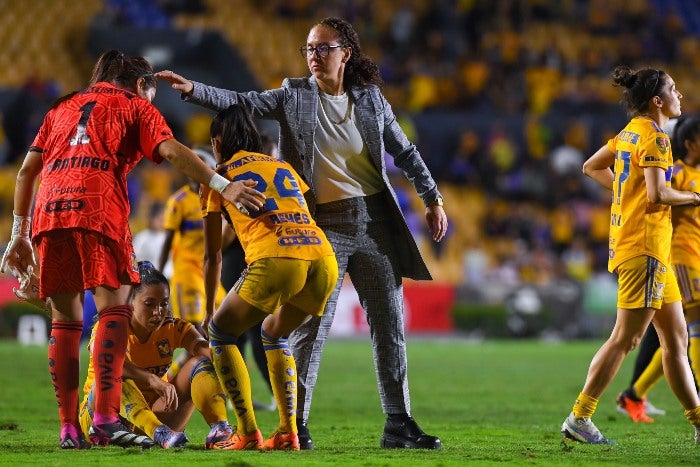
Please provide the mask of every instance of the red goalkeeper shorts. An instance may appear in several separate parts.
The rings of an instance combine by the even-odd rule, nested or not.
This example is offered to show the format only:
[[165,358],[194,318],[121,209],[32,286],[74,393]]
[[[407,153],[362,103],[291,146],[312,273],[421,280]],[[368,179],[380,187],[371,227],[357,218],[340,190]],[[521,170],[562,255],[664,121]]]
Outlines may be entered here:
[[60,229],[41,234],[36,243],[39,258],[40,274],[40,295],[42,299],[58,294],[69,293],[81,293],[86,290],[103,285],[115,289],[126,283],[140,283],[135,254],[130,240],[121,244],[97,232],[81,229]]

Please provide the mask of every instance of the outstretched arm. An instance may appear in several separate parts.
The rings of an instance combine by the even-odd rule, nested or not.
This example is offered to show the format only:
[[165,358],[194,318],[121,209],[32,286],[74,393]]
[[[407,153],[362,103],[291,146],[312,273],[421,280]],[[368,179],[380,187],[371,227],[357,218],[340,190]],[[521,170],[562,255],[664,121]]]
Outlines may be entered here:
[[170,162],[181,172],[196,182],[209,186],[219,192],[223,198],[237,206],[241,206],[249,210],[258,211],[265,201],[265,195],[253,188],[258,183],[250,180],[231,182],[217,174],[200,159],[193,151],[174,139],[169,139],[160,143],[156,150],[159,155]]

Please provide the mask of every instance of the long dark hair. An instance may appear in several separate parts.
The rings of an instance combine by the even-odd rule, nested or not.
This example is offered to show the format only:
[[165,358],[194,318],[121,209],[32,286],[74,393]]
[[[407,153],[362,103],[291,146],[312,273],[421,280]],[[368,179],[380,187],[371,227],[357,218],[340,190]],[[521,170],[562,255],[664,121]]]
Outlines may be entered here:
[[685,141],[696,139],[700,133],[700,117],[694,116],[683,116],[678,118],[672,132],[671,142],[674,159],[682,159],[686,157],[687,153],[685,145]]
[[129,89],[135,89],[138,78],[144,78],[146,87],[156,87],[157,81],[153,74],[154,72],[152,67],[146,59],[140,56],[128,56],[117,50],[109,50],[100,56],[93,69],[90,85],[91,86],[99,82],[109,82],[121,87]]
[[[147,88],[157,87],[157,81],[153,74],[154,70],[150,64],[145,58],[138,56],[128,56],[117,50],[109,50],[101,55],[98,59],[93,69],[91,78],[89,84],[89,88],[99,82],[107,82],[112,83],[122,88],[132,90],[136,89],[137,82],[139,78],[144,78],[144,83]],[[51,104],[51,109],[55,108],[60,104],[77,94],[77,90],[59,98]]]
[[224,161],[229,158],[239,151],[244,150],[252,152],[262,152],[262,142],[261,137],[251,115],[250,111],[243,105],[239,104],[234,104],[219,112],[213,119],[210,128],[210,135],[212,139],[220,135],[222,141],[221,146],[220,155]]
[[327,17],[319,22],[316,26],[322,26],[335,30],[339,37],[339,43],[346,47],[351,48],[352,52],[351,56],[345,66],[343,79],[346,87],[354,86],[363,87],[373,84],[381,87],[383,82],[377,64],[370,58],[362,53],[360,43],[359,36],[350,23],[342,19],[335,17]]
[[640,115],[649,110],[650,101],[653,97],[658,95],[666,81],[668,74],[664,71],[659,69],[645,68],[635,71],[626,66],[619,66],[614,69],[612,77],[614,84],[625,88],[622,98],[622,103],[625,107],[629,115],[634,116]]

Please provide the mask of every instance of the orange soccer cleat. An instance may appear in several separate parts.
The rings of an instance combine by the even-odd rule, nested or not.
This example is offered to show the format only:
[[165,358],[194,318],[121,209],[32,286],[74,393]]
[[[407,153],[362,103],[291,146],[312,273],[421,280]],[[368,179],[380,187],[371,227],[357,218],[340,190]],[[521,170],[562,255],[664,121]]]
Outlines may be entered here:
[[251,434],[243,435],[236,429],[226,440],[220,441],[212,444],[210,449],[217,450],[252,450],[261,449],[263,444],[263,439],[262,434],[259,429]]
[[616,400],[619,407],[625,409],[629,417],[636,423],[652,423],[655,421],[646,414],[646,399],[645,397],[640,400],[635,400],[630,397],[624,392],[623,392],[618,395]]
[[277,431],[263,443],[263,449],[268,450],[300,450],[300,445],[297,433],[289,432],[281,432]]

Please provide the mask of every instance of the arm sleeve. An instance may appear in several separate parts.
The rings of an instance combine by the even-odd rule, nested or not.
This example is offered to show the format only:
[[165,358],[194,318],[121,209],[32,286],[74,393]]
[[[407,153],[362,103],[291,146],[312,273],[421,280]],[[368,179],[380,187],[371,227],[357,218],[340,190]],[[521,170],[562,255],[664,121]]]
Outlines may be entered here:
[[279,120],[283,115],[283,106],[285,91],[284,87],[260,92],[255,91],[251,91],[243,93],[209,86],[199,82],[193,81],[194,86],[191,96],[182,95],[185,101],[200,105],[218,112],[229,107],[230,105],[238,103],[245,103],[255,118]]
[[379,94],[382,109],[384,128],[383,135],[386,152],[394,158],[394,164],[401,169],[425,204],[432,202],[440,196],[437,186],[428,168],[415,145],[410,142],[398,123],[390,105],[381,93]]

